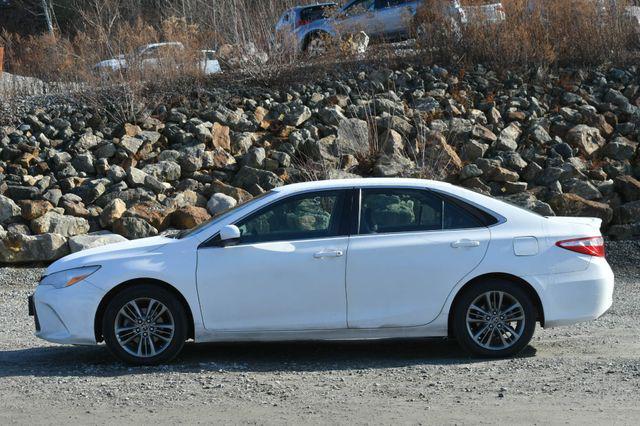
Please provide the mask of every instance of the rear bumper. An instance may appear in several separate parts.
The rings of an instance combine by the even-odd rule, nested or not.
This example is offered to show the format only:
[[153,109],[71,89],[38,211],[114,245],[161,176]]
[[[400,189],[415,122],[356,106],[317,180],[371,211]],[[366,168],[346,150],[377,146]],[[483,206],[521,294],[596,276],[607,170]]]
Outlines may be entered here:
[[49,286],[38,286],[33,296],[31,304],[37,321],[36,336],[45,340],[56,343],[69,344],[92,345],[96,344],[94,322],[96,310],[105,292],[87,282],[81,282],[71,287],[59,289]]
[[594,258],[586,270],[578,272],[555,274],[544,277],[530,277],[542,288],[539,292],[544,310],[544,328],[550,328],[575,324],[596,319],[603,315],[612,305],[613,301],[614,281],[614,275],[609,265],[604,258]]

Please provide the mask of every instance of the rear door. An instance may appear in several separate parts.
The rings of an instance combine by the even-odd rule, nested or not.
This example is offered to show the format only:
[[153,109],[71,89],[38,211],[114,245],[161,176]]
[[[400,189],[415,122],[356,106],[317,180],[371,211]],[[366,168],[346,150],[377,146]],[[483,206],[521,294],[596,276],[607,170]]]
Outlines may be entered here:
[[407,327],[428,324],[437,317],[454,286],[481,263],[489,244],[490,231],[466,205],[424,189],[383,188],[379,189],[362,189],[358,235],[351,236],[347,262],[347,278],[348,326],[353,328]]
[[376,12],[377,20],[380,22],[383,29],[384,36],[391,37],[409,33],[413,17],[416,14],[417,2],[408,0],[376,0]]
[[375,0],[355,0],[344,8],[342,12],[337,18],[336,27],[341,36],[357,33],[363,31],[370,36],[375,36],[383,33],[384,29],[382,24],[377,18],[375,11]]

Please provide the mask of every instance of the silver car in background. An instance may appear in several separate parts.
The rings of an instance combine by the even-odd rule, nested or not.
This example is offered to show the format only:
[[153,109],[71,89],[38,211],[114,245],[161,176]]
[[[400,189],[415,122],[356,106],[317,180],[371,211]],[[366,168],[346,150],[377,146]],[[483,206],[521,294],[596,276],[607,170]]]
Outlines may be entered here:
[[[342,7],[338,8],[335,3],[327,3],[298,7],[287,10],[280,19],[276,27],[276,31],[280,39],[293,42],[299,51],[320,51],[326,48],[326,41],[363,31],[372,39],[390,41],[403,40],[411,37],[414,19],[424,0],[350,0]],[[501,2],[477,6],[462,6],[459,0],[446,0],[443,11],[458,23],[465,24],[475,22],[500,22],[505,20],[505,13]]]

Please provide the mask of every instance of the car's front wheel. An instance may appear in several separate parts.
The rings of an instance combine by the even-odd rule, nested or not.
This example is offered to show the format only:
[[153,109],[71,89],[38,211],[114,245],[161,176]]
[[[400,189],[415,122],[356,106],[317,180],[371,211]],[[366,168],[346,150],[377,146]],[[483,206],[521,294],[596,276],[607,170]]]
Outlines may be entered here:
[[528,293],[516,284],[505,280],[497,280],[480,283],[465,291],[455,305],[453,323],[455,337],[463,348],[474,355],[484,357],[509,357],[517,354],[529,343],[535,331],[536,311]]
[[119,359],[130,364],[145,365],[154,365],[171,361],[181,350],[187,337],[187,316],[181,302],[170,292],[158,286],[145,284],[128,288],[117,294],[108,304],[103,317],[102,328],[105,342],[111,353]]

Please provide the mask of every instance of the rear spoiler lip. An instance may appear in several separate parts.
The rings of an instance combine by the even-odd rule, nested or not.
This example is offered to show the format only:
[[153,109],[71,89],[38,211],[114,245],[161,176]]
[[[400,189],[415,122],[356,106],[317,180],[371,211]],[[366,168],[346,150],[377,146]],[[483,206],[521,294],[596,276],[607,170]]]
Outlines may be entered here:
[[545,219],[549,220],[553,222],[564,222],[578,224],[588,225],[592,225],[596,226],[596,224],[599,229],[604,221],[600,218],[592,217],[583,217],[561,216],[545,216]]

